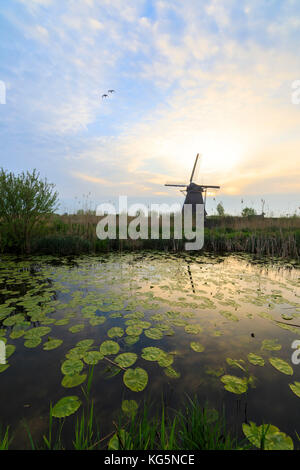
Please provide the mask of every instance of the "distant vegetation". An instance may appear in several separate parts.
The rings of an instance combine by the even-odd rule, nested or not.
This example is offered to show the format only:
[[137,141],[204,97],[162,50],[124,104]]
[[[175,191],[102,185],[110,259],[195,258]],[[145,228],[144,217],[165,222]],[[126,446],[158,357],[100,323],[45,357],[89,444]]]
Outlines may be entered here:
[[[16,176],[1,169],[0,174],[0,252],[64,255],[72,255],[84,253],[95,253],[114,250],[132,250],[147,249],[179,251],[184,249],[184,241],[175,239],[172,235],[172,219],[171,223],[171,238],[167,240],[161,238],[156,240],[150,239],[150,232],[148,240],[108,240],[98,240],[96,233],[96,226],[100,219],[95,215],[95,211],[85,205],[84,209],[78,209],[75,214],[70,215],[66,213],[62,215],[53,213],[57,208],[58,195],[55,190],[54,185],[42,180],[36,171],[24,173]],[[241,217],[226,215],[223,204],[219,203],[217,207],[217,215],[207,217],[205,228],[205,239],[204,250],[216,252],[246,252],[266,256],[300,259],[300,217],[295,215],[290,217],[270,218],[264,217],[264,213],[258,216],[253,208],[246,207],[241,211]],[[128,222],[135,218],[128,216]]]

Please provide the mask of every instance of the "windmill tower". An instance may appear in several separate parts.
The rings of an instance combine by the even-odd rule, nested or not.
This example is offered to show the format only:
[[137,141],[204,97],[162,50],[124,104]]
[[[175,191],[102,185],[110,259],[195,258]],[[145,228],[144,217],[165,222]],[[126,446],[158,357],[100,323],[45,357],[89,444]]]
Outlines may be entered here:
[[[183,187],[186,189],[181,191],[186,194],[184,204],[192,204],[192,215],[196,214],[196,204],[204,204],[204,213],[206,217],[205,203],[206,205],[206,193],[209,188],[215,189],[219,189],[221,186],[205,185],[199,185],[193,182],[194,175],[199,158],[199,154],[197,154],[191,175],[189,184],[165,184],[165,186],[179,187]],[[204,198],[203,196],[204,193]]]

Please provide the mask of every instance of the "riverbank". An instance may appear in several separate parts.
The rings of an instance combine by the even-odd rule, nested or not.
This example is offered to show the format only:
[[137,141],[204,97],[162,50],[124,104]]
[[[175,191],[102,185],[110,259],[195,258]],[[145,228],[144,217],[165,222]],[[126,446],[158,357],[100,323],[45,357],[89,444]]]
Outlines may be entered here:
[[[260,256],[278,257],[286,259],[300,259],[300,217],[273,218],[251,217],[233,217],[229,216],[219,217],[207,217],[205,226],[204,243],[203,251],[219,253],[246,252]],[[96,229],[99,217],[89,214],[81,215],[54,215],[42,223],[33,234],[30,246],[30,253],[41,255],[73,255],[125,250],[151,250],[180,251],[184,250],[184,240],[174,239],[174,231],[172,222],[170,229],[170,239],[162,239],[161,234],[159,239],[152,239],[149,231],[149,239],[126,240],[112,239],[101,240],[97,238]],[[2,253],[13,253],[18,252],[18,248],[11,243],[9,238],[1,230],[0,243],[0,249]],[[128,224],[132,221],[134,217],[128,217]]]

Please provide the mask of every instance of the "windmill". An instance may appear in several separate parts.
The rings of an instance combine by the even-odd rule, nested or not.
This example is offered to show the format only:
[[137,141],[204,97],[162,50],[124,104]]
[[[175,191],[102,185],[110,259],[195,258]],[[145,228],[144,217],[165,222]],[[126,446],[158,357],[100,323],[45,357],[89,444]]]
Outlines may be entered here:
[[[186,193],[184,204],[192,204],[192,211],[193,215],[196,214],[196,204],[204,204],[204,213],[206,217],[205,207],[207,190],[210,188],[219,190],[220,186],[206,185],[199,185],[193,182],[194,175],[199,158],[199,154],[197,154],[191,175],[189,184],[165,184],[165,186],[182,187],[186,188],[180,192]],[[204,192],[204,197],[202,196]]]

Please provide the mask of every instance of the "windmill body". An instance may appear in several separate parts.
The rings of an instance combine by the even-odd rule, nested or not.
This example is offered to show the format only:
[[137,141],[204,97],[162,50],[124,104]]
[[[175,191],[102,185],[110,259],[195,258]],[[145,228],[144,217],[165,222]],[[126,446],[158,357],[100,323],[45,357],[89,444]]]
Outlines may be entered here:
[[[218,189],[220,188],[220,186],[204,185],[199,185],[193,182],[193,179],[198,161],[199,157],[199,154],[197,154],[191,176],[189,184],[165,184],[165,186],[169,186],[185,188],[186,195],[183,207],[189,203],[192,207],[192,211],[193,217],[196,213],[196,204],[204,204],[204,211],[205,217],[207,213],[205,209],[206,197],[206,193],[209,188]],[[204,193],[204,198],[203,196]]]

